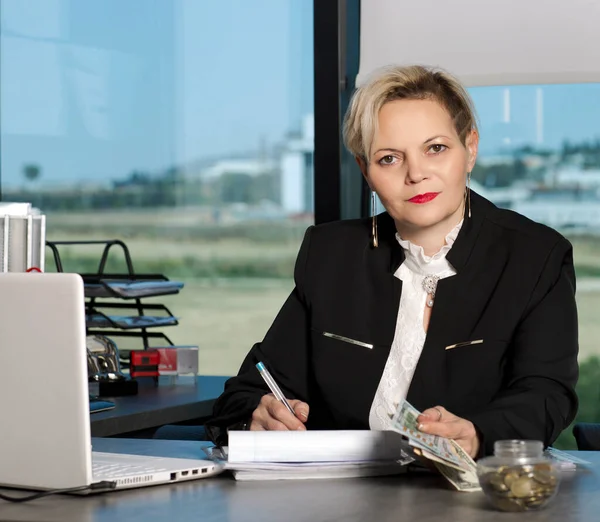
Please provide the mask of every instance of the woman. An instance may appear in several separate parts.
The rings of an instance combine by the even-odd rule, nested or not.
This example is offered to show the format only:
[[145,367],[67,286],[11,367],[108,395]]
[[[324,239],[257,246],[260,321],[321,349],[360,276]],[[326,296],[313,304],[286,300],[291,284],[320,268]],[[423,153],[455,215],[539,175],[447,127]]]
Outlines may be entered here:
[[[261,344],[254,345],[236,377],[229,380],[215,407],[213,426],[257,430],[333,429],[387,429],[398,400],[405,398],[423,413],[419,419],[421,431],[455,439],[473,458],[492,452],[495,440],[516,438],[541,440],[550,445],[573,419],[578,405],[574,389],[578,374],[575,284],[571,244],[555,231],[508,210],[502,210],[469,189],[469,178],[477,156],[478,134],[472,103],[466,90],[448,73],[418,66],[387,68],[356,91],[346,116],[344,130],[346,146],[355,157],[371,190],[378,195],[386,211],[370,219],[344,221],[308,228],[295,267],[295,287]],[[254,365],[262,360],[296,411],[293,416],[268,390]]]

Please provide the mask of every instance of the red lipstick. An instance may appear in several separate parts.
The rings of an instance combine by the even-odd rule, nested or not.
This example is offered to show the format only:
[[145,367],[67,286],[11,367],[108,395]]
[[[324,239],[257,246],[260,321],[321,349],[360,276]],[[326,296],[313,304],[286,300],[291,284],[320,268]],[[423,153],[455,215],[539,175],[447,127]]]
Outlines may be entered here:
[[431,201],[436,198],[439,193],[434,192],[430,192],[428,193],[420,194],[413,197],[413,198],[409,199],[409,202],[419,204],[423,204]]

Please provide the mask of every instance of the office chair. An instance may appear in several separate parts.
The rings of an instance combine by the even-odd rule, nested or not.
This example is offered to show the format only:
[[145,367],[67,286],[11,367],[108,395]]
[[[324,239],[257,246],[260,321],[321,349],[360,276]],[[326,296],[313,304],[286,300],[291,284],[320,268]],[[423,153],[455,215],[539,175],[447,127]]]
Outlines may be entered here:
[[190,440],[203,441],[208,440],[204,426],[200,425],[164,425],[156,430],[151,438],[157,439],[170,440]]
[[585,451],[595,451],[600,450],[600,423],[576,423],[573,429],[573,434],[576,440],[578,450]]

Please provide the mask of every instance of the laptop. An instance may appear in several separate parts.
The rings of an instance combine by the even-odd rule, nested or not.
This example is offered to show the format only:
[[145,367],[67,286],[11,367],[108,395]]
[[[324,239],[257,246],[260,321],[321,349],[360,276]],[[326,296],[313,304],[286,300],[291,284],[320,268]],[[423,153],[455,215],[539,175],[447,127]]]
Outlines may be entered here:
[[80,275],[61,273],[0,273],[0,395],[2,399],[0,438],[0,485],[24,489],[47,490],[88,487],[84,492],[129,488],[205,478],[220,473],[223,467],[209,460],[179,459],[93,452],[91,442],[84,297],[84,286]]

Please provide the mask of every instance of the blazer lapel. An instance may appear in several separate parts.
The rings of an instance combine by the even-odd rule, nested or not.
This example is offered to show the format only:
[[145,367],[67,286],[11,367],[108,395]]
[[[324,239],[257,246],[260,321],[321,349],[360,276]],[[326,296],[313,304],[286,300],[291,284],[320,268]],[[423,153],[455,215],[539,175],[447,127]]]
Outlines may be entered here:
[[465,221],[453,246],[447,256],[448,262],[458,271],[456,275],[439,281],[425,343],[406,399],[417,408],[421,410],[440,404],[445,406],[451,398],[447,396],[446,367],[446,346],[458,342],[470,339],[490,298],[507,261],[507,252],[491,234],[484,238],[480,233],[489,203],[473,193],[472,198],[472,218],[465,217]]
[[372,363],[361,369],[363,393],[361,393],[356,406],[357,415],[368,423],[369,412],[387,360],[394,337],[402,286],[402,282],[393,275],[404,259],[404,251],[395,238],[396,231],[394,222],[386,212],[378,216],[379,242],[378,249],[368,245],[364,251],[366,271],[370,288],[366,293],[367,299],[363,304],[367,320],[367,326],[374,346],[371,359]]
[[382,214],[378,216],[379,222],[379,248],[368,247],[370,251],[365,253],[367,269],[371,287],[369,293],[371,301],[367,305],[367,312],[369,319],[369,327],[375,343],[391,347],[395,332],[395,328],[400,299],[402,283],[394,274],[396,270],[404,260],[404,252],[395,237],[396,231],[394,222],[388,214]]

